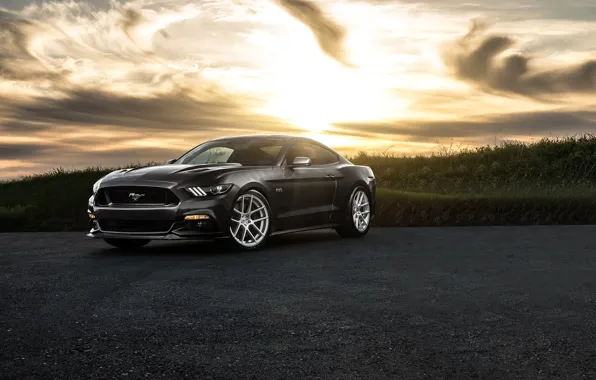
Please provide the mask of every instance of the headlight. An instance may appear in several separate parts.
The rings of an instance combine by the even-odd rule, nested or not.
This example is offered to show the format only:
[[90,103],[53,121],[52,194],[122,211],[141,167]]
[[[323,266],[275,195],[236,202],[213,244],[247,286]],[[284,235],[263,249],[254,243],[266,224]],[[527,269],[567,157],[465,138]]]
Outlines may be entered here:
[[194,196],[220,195],[226,193],[232,186],[232,184],[225,184],[221,185],[207,186],[199,187],[197,186],[184,189],[189,193]]
[[100,179],[94,183],[93,188],[93,194],[96,194],[98,190],[100,185],[103,178]]

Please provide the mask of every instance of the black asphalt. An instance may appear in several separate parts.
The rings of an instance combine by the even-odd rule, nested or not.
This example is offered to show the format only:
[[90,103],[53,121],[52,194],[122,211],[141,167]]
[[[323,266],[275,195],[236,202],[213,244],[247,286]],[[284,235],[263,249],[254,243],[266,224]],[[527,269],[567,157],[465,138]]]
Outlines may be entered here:
[[141,251],[121,253],[99,241],[87,239],[83,233],[38,233],[0,234],[0,379],[130,379],[134,378],[165,379],[392,379],[423,378],[596,379],[596,226],[574,227],[514,227],[374,229],[364,240],[341,240],[331,230],[278,237],[265,250],[249,253],[227,252],[215,243],[153,243]]

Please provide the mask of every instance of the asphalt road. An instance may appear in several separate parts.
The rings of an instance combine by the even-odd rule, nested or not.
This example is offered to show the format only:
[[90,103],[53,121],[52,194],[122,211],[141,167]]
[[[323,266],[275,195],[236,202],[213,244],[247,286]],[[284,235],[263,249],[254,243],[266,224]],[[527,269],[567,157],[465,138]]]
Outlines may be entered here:
[[494,378],[539,379],[544,378],[595,379],[596,371],[596,226],[570,227],[512,227],[375,229],[363,240],[341,240],[331,230],[277,237],[265,250],[249,253],[227,253],[215,243],[153,243],[140,251],[123,253],[79,233],[42,233],[0,234],[0,379],[166,378],[217,379],[305,379]]

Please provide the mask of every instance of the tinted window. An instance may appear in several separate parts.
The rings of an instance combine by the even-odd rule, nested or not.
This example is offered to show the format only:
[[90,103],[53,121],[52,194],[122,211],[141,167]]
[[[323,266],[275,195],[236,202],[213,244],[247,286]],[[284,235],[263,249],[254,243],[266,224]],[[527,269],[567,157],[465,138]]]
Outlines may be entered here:
[[296,157],[306,157],[311,158],[312,165],[321,165],[334,163],[338,161],[339,159],[336,154],[323,147],[318,145],[305,142],[301,142],[293,145],[288,152],[286,159],[286,163],[291,164]]
[[175,162],[179,164],[198,164],[221,163],[238,163],[244,165],[271,166],[275,164],[281,150],[284,145],[284,141],[279,139],[255,138],[238,138],[234,139],[219,140],[208,142],[197,147],[186,154]]
[[315,145],[316,156],[314,160],[313,159],[313,164],[318,165],[330,164],[333,163],[338,162],[339,159],[337,155],[329,150],[317,145]]

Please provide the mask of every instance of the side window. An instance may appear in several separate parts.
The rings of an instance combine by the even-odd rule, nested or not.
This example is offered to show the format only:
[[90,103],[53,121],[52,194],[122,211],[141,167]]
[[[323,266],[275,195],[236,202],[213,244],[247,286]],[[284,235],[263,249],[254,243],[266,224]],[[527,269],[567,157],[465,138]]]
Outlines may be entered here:
[[315,156],[315,152],[311,144],[303,143],[296,143],[290,148],[286,156],[286,163],[291,164],[296,157],[308,157],[314,161]]
[[288,152],[286,158],[286,163],[291,164],[296,157],[309,157],[312,161],[312,165],[321,165],[334,163],[338,161],[339,159],[334,153],[318,145],[302,142],[293,145]]

